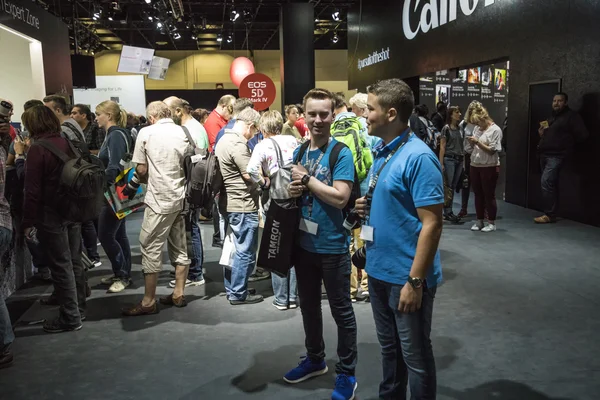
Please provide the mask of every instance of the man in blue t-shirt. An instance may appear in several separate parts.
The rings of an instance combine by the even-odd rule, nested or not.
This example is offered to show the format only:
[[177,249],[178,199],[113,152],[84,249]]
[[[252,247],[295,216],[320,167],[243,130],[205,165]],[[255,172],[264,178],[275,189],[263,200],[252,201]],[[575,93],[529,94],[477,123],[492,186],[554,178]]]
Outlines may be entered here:
[[336,366],[337,377],[332,399],[347,400],[353,398],[356,387],[355,370],[357,356],[356,323],[350,295],[350,278],[351,266],[349,254],[349,234],[343,227],[343,209],[349,200],[354,179],[354,167],[352,153],[347,147],[341,148],[334,166],[329,164],[331,153],[337,141],[330,137],[330,128],[334,115],[334,95],[327,90],[313,89],[303,98],[307,125],[311,133],[311,142],[305,147],[297,148],[295,155],[296,164],[292,170],[292,182],[290,186],[290,195],[301,199],[301,218],[295,264],[298,289],[306,339],[307,356],[300,364],[285,375],[284,380],[289,383],[298,383],[315,376],[325,374],[328,370],[325,360],[325,349],[322,333],[323,329],[321,305],[321,281],[325,286],[332,314],[338,327],[338,351],[339,361]]
[[[436,370],[430,338],[433,304],[436,288],[443,281],[438,246],[442,231],[442,209],[444,201],[442,172],[438,159],[424,143],[411,133],[408,123],[413,107],[413,94],[409,86],[398,78],[379,82],[368,89],[368,118],[370,134],[381,138],[382,142],[375,149],[375,159],[369,177],[370,189],[366,196],[356,201],[356,210],[365,218],[361,234],[366,243],[366,268],[369,278],[369,292],[377,334],[382,350],[383,380],[380,386],[379,399],[405,399],[408,381],[412,399],[436,399]],[[369,206],[368,202],[369,194],[373,194]]]

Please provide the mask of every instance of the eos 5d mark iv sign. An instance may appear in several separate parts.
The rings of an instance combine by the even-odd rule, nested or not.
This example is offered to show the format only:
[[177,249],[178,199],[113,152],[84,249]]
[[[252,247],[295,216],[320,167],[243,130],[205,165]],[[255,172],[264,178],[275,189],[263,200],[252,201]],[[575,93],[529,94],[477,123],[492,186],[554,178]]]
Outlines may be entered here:
[[11,15],[13,19],[21,21],[37,29],[40,29],[40,22],[39,18],[33,15],[28,8],[14,4],[8,0],[0,0],[0,10],[5,13]]
[[[493,5],[496,0],[405,0],[404,3],[402,20],[403,30],[405,37],[410,40],[414,39],[420,32],[426,33],[430,31],[457,19],[458,7],[465,16],[470,16],[481,3],[485,7]],[[422,4],[424,4],[419,15],[417,11]]]
[[239,97],[249,98],[254,104],[254,109],[261,111],[270,107],[275,100],[276,92],[275,86],[271,78],[263,74],[255,73],[247,76],[241,83],[239,89]]

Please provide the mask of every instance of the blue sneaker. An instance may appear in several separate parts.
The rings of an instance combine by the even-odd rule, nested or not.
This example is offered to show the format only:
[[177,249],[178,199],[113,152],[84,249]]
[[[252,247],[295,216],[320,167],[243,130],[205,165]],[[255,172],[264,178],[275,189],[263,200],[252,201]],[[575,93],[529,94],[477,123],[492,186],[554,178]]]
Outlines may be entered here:
[[355,397],[355,393],[357,386],[357,381],[355,377],[342,374],[338,374],[336,378],[336,382],[334,391],[333,391],[331,399],[334,400],[353,400]]
[[293,384],[302,382],[316,376],[322,375],[328,372],[328,368],[324,360],[319,363],[315,363],[311,361],[308,357],[302,357],[302,360],[297,367],[288,372],[283,378],[285,382]]

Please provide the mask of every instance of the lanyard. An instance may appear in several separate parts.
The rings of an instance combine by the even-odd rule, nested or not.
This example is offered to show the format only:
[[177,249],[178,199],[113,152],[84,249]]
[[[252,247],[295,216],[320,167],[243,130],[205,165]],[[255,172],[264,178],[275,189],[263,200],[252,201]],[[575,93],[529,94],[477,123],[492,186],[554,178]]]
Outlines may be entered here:
[[[326,144],[319,149],[321,153],[312,167],[308,174],[316,178],[315,174],[318,168],[321,161],[325,154],[330,143],[330,139]],[[311,218],[314,199],[310,191],[308,194],[308,217]],[[308,149],[307,147],[306,155],[305,168],[309,162],[310,144]],[[333,177],[332,167],[333,166],[329,166],[332,175]]]
[[387,156],[379,169],[376,173],[371,175],[369,183],[369,187],[366,196],[369,202],[373,194],[381,173],[387,164],[391,159],[394,155],[397,152],[406,144],[409,139],[411,135],[410,129],[404,132],[399,142],[395,147]]

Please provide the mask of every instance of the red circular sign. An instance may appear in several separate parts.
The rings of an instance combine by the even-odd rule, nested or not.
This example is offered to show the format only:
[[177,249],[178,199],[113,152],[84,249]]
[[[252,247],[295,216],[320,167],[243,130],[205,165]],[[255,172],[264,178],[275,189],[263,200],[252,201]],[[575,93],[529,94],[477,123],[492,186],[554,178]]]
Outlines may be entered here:
[[239,97],[248,98],[254,103],[254,110],[261,111],[267,109],[273,104],[276,96],[276,89],[272,80],[266,75],[259,73],[253,73],[255,74],[248,75],[242,82],[239,87]]

